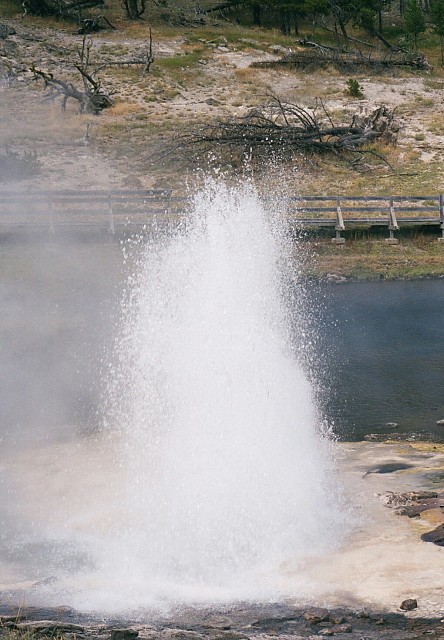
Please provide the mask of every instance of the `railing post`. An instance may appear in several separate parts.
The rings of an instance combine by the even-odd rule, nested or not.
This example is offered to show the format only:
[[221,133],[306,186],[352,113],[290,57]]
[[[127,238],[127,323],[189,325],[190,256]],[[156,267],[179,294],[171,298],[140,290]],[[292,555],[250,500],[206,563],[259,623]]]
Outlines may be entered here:
[[439,213],[440,219],[441,237],[438,237],[438,242],[443,243],[444,243],[444,195],[440,193],[439,200]]
[[175,225],[175,221],[173,217],[172,207],[172,203],[171,199],[172,197],[172,193],[169,189],[167,192],[165,206],[165,210],[164,208],[166,218],[167,220],[167,224],[166,226],[169,232],[173,231]]
[[50,194],[48,197],[48,203],[49,223],[49,228],[51,236],[55,235],[54,219],[53,208],[53,202],[52,197]]
[[345,230],[344,220],[343,219],[342,210],[340,204],[340,197],[337,197],[336,202],[336,218],[335,233],[335,237],[331,239],[333,243],[339,245],[343,245],[345,242],[345,238],[341,237],[341,231]]
[[390,232],[389,238],[386,238],[386,242],[389,244],[395,245],[399,243],[398,239],[394,237],[394,231],[399,230],[393,201],[393,197],[390,197],[389,200],[389,234]]
[[112,236],[116,235],[115,234],[115,229],[113,213],[113,206],[112,195],[110,192],[108,195],[108,233]]

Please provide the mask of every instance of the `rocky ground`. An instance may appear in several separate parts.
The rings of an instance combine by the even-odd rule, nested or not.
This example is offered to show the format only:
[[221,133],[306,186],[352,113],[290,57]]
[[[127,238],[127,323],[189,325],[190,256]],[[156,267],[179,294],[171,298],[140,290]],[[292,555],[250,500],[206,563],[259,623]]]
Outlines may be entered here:
[[[290,561],[276,580],[277,590],[288,594],[277,602],[237,603],[211,607],[207,605],[162,611],[136,611],[126,615],[82,614],[69,607],[49,608],[43,603],[69,603],[69,597],[57,595],[58,581],[53,567],[39,567],[36,559],[15,559],[13,565],[2,564],[3,583],[0,587],[0,614],[4,616],[0,634],[19,638],[32,632],[39,636],[109,637],[113,629],[129,627],[143,638],[194,640],[243,640],[247,638],[267,640],[273,636],[288,640],[313,636],[346,634],[347,638],[387,638],[411,640],[428,635],[444,637],[443,541],[444,511],[444,444],[400,441],[389,443],[368,442],[339,444],[335,453],[341,482],[351,509],[350,533],[342,545],[319,557],[310,557],[293,567]],[[103,460],[103,447],[90,440],[73,448],[69,443],[3,455],[2,467],[9,478],[15,478],[17,504],[35,505],[25,515],[36,523],[52,520],[57,531],[57,516],[52,508],[61,492],[65,497],[77,529],[92,526],[94,505],[99,499],[105,514],[108,465],[93,464],[97,454]],[[62,464],[64,447],[71,452],[69,462],[63,463],[64,474],[56,473]],[[14,580],[14,573],[22,576],[22,582]],[[83,627],[66,627],[67,622]],[[29,464],[32,459],[39,461],[38,465]],[[21,522],[24,514],[16,513]]]
[[127,620],[111,620],[106,622],[86,617],[67,607],[52,609],[17,609],[5,607],[0,607],[0,637],[7,639],[24,637],[45,638],[88,639],[133,640],[137,637],[143,640],[295,640],[332,636],[349,640],[369,640],[380,638],[387,640],[413,640],[430,637],[438,639],[444,637],[444,621],[438,617],[432,618],[411,617],[404,613],[371,612],[363,610],[357,612],[344,609],[329,610],[316,607],[301,609],[285,604],[272,604],[260,605],[242,604],[225,610],[197,609],[187,609],[176,612],[168,617],[151,620],[149,624]]

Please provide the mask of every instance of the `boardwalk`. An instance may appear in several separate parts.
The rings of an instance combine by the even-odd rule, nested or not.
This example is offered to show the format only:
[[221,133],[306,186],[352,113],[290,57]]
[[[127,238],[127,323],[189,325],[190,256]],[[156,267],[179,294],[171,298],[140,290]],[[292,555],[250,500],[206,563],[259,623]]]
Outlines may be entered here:
[[[22,230],[46,230],[52,235],[64,229],[95,228],[113,235],[119,231],[128,231],[149,228],[153,225],[166,226],[185,217],[188,202],[187,198],[170,190],[151,190],[94,191],[30,191],[24,192],[0,191],[0,234]],[[403,227],[435,226],[444,238],[444,195],[426,196],[297,196],[287,198],[284,204],[290,222],[296,229],[332,229],[336,243],[342,244],[341,232],[354,228],[387,227],[390,239],[394,240],[394,232]]]

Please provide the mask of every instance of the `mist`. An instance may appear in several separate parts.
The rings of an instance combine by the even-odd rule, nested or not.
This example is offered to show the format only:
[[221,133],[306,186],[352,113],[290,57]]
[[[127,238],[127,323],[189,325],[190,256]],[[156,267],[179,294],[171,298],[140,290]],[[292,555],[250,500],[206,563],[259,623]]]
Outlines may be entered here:
[[97,422],[100,402],[100,370],[106,347],[112,339],[113,325],[119,302],[119,284],[123,277],[121,251],[119,245],[100,242],[83,242],[67,235],[50,240],[39,237],[27,237],[25,241],[3,242],[0,254],[0,380],[0,436],[3,443],[23,443],[42,439],[70,437],[78,429],[89,429]]

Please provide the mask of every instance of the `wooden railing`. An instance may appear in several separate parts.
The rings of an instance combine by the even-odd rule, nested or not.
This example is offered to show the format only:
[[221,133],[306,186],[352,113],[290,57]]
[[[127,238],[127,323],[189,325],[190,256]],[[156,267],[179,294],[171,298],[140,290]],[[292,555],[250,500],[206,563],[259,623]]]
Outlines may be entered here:
[[[14,191],[0,191],[0,233],[18,229],[47,228],[51,234],[62,228],[98,227],[113,235],[120,228],[142,228],[154,223],[162,225],[184,216],[189,201],[186,197],[173,194],[172,190],[152,190],[88,191],[55,190],[18,192]],[[331,228],[335,230],[334,241],[340,244],[344,242],[341,232],[347,229],[359,227],[385,226],[389,232],[389,239],[395,243],[394,232],[403,227],[434,225],[441,229],[441,235],[444,239],[444,195],[431,196],[295,196],[287,198],[284,203],[288,218],[295,227],[303,229]]]

